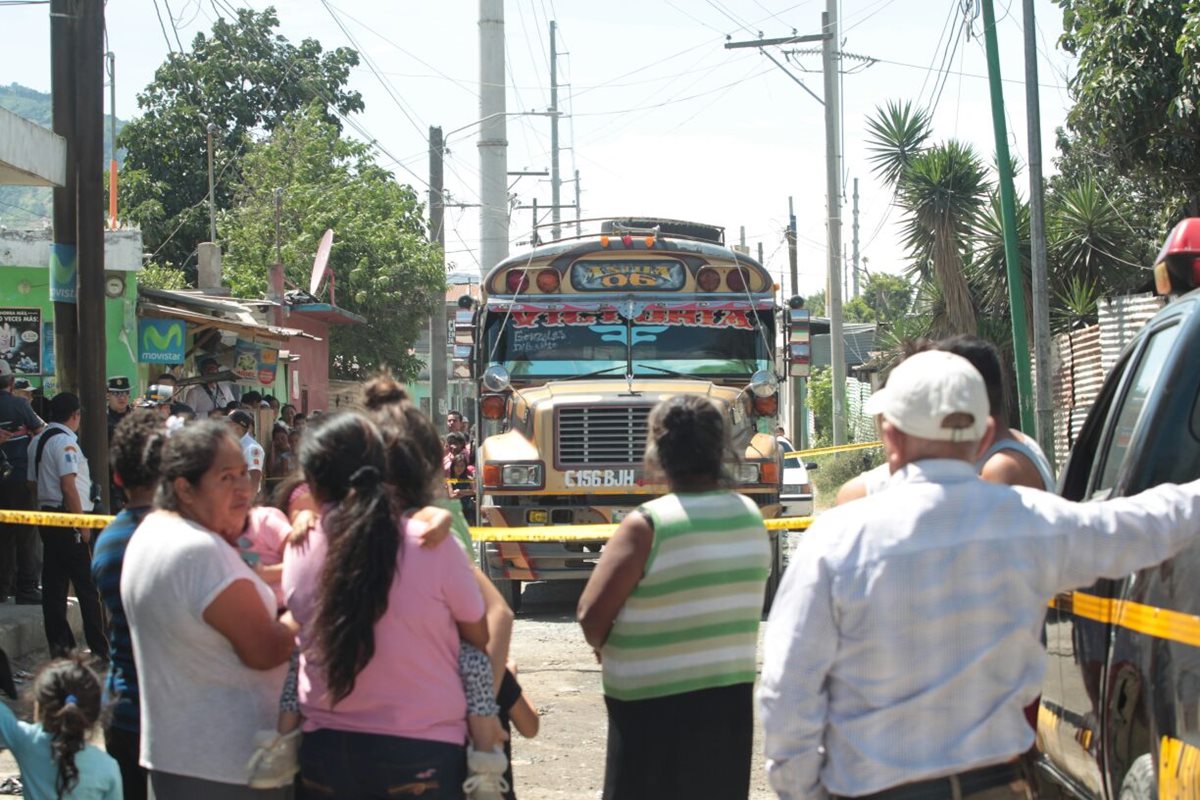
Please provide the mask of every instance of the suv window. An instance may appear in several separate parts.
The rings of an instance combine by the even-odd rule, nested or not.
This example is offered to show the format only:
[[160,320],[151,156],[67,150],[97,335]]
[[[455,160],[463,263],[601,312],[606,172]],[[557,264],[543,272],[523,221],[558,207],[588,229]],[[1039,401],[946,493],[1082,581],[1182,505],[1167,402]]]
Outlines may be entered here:
[[1093,486],[1091,494],[1093,499],[1101,499],[1108,496],[1114,486],[1126,453],[1131,442],[1139,419],[1153,388],[1158,381],[1180,329],[1178,323],[1152,333],[1143,351],[1121,405],[1115,409],[1117,415],[1115,423],[1109,423],[1109,436],[1101,463],[1100,477]]

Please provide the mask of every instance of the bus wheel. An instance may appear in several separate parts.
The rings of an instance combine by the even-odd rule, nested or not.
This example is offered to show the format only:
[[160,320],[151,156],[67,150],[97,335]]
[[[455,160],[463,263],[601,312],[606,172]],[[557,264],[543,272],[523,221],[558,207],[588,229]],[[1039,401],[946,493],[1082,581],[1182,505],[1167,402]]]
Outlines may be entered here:
[[764,603],[764,614],[770,611],[782,577],[783,571],[782,546],[782,534],[770,530],[769,534],[770,544],[770,567],[766,585]]
[[1133,763],[1123,779],[1119,796],[1119,800],[1155,800],[1159,794],[1157,787],[1153,760],[1151,754],[1144,754],[1137,758]]

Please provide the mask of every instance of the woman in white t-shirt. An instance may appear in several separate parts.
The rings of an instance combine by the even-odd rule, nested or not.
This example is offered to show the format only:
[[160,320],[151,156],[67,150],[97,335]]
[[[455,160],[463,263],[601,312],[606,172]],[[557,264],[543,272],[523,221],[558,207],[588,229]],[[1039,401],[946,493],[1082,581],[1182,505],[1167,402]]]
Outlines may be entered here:
[[240,446],[225,423],[206,420],[176,431],[164,447],[156,509],[138,526],[125,555],[121,591],[129,621],[140,682],[142,731],[140,763],[150,771],[150,783],[157,798],[223,800],[227,799],[284,800],[291,797],[291,789],[250,789],[246,764],[255,750],[254,733],[275,727],[280,693],[293,645],[294,623],[276,620],[276,599],[270,588],[243,562],[236,545],[252,503],[252,490]]

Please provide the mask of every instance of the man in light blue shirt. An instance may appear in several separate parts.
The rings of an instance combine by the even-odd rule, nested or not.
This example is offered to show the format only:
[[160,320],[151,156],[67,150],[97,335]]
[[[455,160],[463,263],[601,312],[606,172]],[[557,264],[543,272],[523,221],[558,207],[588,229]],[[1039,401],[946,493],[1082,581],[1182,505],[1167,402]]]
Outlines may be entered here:
[[1022,712],[1039,694],[1046,662],[1040,636],[1047,602],[1055,593],[1159,563],[1193,541],[1200,512],[1200,483],[1161,486],[1132,498],[1078,505],[1041,491],[983,482],[973,464],[993,438],[986,388],[978,372],[963,357],[933,350],[906,359],[867,404],[866,412],[882,416],[882,436],[893,473],[885,490],[824,513],[808,531],[792,555],[768,622],[759,698],[770,783],[781,798],[869,797],[880,800],[925,796],[1002,800],[1026,795],[1015,760],[1033,744],[1034,733]]

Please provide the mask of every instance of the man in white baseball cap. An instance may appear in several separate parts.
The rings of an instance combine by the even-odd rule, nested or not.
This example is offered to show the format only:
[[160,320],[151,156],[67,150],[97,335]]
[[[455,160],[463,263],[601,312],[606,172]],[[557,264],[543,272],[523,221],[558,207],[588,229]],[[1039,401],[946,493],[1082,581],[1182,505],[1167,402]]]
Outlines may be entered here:
[[978,800],[1026,800],[1029,785],[1018,757],[1032,746],[1034,733],[1023,711],[1039,694],[1046,660],[1040,637],[1048,598],[1069,589],[1159,563],[1194,541],[1200,517],[1200,481],[1181,486],[1162,485],[1130,499],[1076,504],[1040,490],[982,481],[973,463],[994,434],[984,380],[967,359],[944,351],[926,351],[905,359],[865,409],[881,418],[882,437],[893,474],[882,490],[823,513],[799,541],[774,602],[767,627],[759,699],[770,783],[782,800],[823,797],[892,800],[932,797]]

